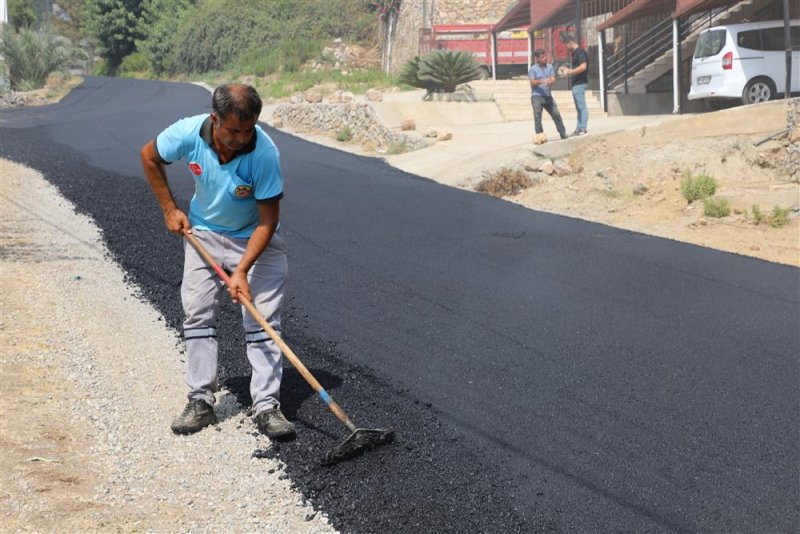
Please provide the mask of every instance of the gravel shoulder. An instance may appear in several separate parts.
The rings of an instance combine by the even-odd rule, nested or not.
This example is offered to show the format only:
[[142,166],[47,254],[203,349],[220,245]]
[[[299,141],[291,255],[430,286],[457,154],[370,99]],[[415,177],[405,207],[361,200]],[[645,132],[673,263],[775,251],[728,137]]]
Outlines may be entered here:
[[182,343],[153,308],[141,301],[125,280],[124,272],[108,257],[97,229],[34,170],[0,159],[0,260],[1,307],[0,332],[3,424],[0,428],[0,454],[3,458],[0,479],[0,511],[5,531],[120,532],[145,531],[198,532],[214,528],[245,532],[333,532],[325,516],[314,511],[292,487],[280,460],[254,457],[241,451],[269,450],[271,445],[231,395],[221,392],[216,409],[221,423],[213,430],[187,438],[173,435],[169,429],[171,418],[181,410],[184,396]]

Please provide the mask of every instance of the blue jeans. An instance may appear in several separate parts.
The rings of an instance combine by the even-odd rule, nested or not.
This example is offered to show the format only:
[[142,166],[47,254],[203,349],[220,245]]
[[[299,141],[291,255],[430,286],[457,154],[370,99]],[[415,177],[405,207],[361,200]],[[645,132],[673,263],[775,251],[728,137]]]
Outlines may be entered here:
[[587,130],[588,120],[589,117],[585,94],[587,88],[587,84],[579,84],[577,85],[573,85],[572,89],[572,93],[577,113],[577,123],[576,130]]

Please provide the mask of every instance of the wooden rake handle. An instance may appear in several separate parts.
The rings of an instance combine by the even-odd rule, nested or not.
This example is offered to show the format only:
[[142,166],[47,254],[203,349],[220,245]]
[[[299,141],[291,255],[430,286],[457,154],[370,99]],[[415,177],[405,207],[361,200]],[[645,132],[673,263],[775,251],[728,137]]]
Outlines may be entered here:
[[[355,432],[356,427],[341,408],[331,397],[290,348],[260,314],[252,302],[243,298],[240,293],[239,300],[250,314],[278,346],[291,363],[318,394],[320,398],[334,414],[351,432]],[[186,232],[184,236],[187,240],[226,285],[230,288],[230,279],[227,273],[222,269],[194,235]]]

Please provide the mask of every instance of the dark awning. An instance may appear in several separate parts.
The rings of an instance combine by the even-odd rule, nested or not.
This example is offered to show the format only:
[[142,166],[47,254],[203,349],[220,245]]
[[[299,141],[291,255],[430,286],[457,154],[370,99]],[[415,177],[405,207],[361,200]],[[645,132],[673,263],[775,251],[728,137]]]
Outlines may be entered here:
[[634,0],[634,1],[615,13],[608,19],[595,28],[600,31],[654,14],[675,10],[676,0]]
[[533,0],[530,11],[530,30],[535,30],[553,26],[557,26],[573,22],[576,16],[576,5],[574,0]]
[[531,0],[520,0],[505,16],[492,27],[492,31],[496,32],[523,27],[527,28],[530,24],[531,16]]
[[728,5],[728,6],[737,4],[739,0],[676,0],[676,7],[673,13],[673,18],[683,17],[697,12],[706,11],[719,7]]

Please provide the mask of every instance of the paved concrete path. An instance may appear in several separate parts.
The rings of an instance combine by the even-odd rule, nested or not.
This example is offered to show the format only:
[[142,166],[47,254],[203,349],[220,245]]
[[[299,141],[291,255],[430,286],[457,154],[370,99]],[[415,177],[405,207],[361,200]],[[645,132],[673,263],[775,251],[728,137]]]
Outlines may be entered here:
[[[789,533],[798,527],[800,415],[800,270],[526,209],[504,201],[445,186],[402,172],[374,159],[356,157],[270,130],[281,151],[287,182],[282,214],[290,249],[291,291],[284,330],[340,402],[368,426],[388,425],[398,429],[398,444],[330,471],[311,467],[308,458],[341,432],[289,374],[287,406],[302,428],[297,442],[280,448],[298,485],[345,530],[428,532],[575,530],[582,532],[724,531]],[[179,116],[207,111],[209,94],[188,85],[91,78],[59,105],[2,114],[1,155],[38,167],[103,228],[112,252],[174,327],[179,323],[179,243],[163,231],[160,214],[142,181],[136,153],[143,143]],[[241,354],[225,348],[223,366],[231,386],[244,379]],[[170,174],[185,202],[189,173],[174,164]]]

